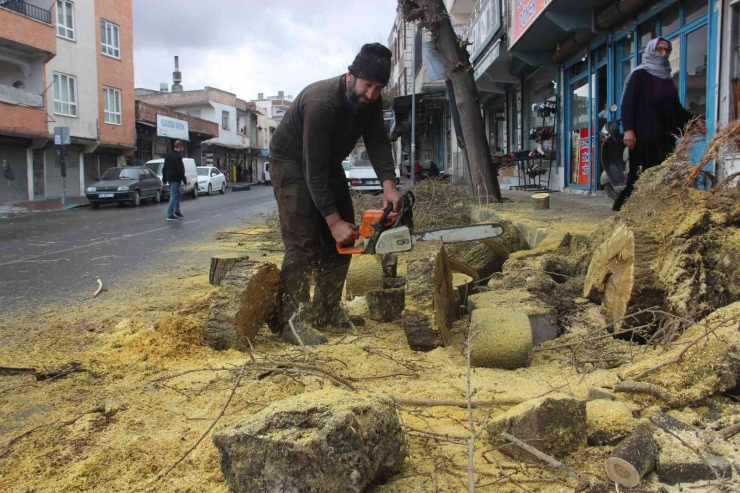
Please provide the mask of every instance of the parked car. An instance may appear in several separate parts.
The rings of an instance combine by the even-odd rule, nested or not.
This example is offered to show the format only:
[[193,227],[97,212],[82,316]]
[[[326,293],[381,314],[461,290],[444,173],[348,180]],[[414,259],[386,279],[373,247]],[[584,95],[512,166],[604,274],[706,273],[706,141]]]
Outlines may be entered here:
[[[191,194],[193,198],[198,198],[198,176],[196,162],[191,158],[183,158],[184,168],[185,166],[186,185],[181,185],[181,194]],[[164,159],[160,158],[161,159],[150,160],[144,165],[148,168],[162,180],[162,170],[164,163]],[[168,199],[169,197],[169,184],[162,189],[162,197]]]
[[271,176],[269,166],[269,162],[265,162],[263,168],[263,183],[268,186],[271,185]]
[[138,207],[142,200],[151,200],[155,203],[159,203],[162,198],[162,191],[163,185],[161,181],[148,167],[115,167],[107,169],[101,178],[86,189],[86,195],[93,209],[98,209],[103,203],[117,203],[122,206],[129,201],[133,206]]
[[[356,156],[353,156],[348,160],[343,161],[343,166],[347,180],[351,190],[371,192],[375,194],[383,192],[382,185],[375,172],[367,155],[365,148],[360,148]],[[398,186],[400,183],[400,172],[397,167],[395,170],[395,181]]]
[[198,180],[198,193],[204,193],[207,195],[211,195],[214,190],[218,190],[220,194],[224,194],[226,189],[226,181],[225,177],[218,168],[207,166],[197,166]]

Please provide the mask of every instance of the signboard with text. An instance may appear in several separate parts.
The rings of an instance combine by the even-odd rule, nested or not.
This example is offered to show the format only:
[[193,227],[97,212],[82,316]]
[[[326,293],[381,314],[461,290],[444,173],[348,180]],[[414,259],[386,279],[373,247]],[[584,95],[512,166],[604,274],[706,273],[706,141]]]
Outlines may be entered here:
[[157,115],[157,136],[186,141],[189,140],[188,122],[158,114]]
[[510,11],[512,16],[509,40],[509,47],[513,46],[516,42],[532,24],[537,17],[543,12],[551,0],[510,0]]
[[588,128],[585,127],[580,129],[579,134],[579,159],[577,180],[576,184],[581,185],[589,185],[590,157],[594,152],[593,143],[594,145],[594,136],[590,136]]

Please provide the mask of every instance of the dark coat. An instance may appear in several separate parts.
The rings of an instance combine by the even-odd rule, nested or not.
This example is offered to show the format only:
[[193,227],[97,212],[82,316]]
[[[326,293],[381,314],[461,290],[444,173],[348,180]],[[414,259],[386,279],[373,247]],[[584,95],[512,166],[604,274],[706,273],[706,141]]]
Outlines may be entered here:
[[664,80],[654,76],[645,70],[639,69],[632,74],[625,88],[621,108],[621,115],[623,127],[625,131],[633,130],[638,139],[654,139],[663,134],[678,134],[693,116],[681,105],[679,97],[672,80]]
[[162,174],[162,180],[163,184],[172,183],[177,183],[181,182],[186,185],[187,183],[185,173],[185,169],[182,157],[180,153],[176,151],[173,151],[165,156]]

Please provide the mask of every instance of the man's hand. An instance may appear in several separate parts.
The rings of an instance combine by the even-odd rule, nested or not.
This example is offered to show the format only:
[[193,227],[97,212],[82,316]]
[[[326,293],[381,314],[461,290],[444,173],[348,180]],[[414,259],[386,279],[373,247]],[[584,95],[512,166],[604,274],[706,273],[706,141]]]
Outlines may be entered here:
[[631,150],[634,150],[636,139],[635,133],[631,130],[627,130],[624,134],[623,141],[626,146]]
[[391,180],[387,180],[383,182],[383,205],[382,207],[384,211],[389,204],[393,203],[393,212],[398,213],[401,211],[401,207],[402,203],[401,195],[396,186],[395,181]]
[[336,242],[341,245],[351,245],[359,237],[352,224],[343,220],[339,214],[340,213],[335,213],[326,217],[325,219],[331,231],[333,237]]

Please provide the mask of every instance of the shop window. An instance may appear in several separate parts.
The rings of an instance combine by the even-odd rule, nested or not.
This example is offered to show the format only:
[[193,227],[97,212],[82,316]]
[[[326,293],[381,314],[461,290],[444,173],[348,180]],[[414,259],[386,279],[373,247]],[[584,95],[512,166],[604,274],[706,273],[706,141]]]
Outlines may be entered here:
[[633,68],[633,63],[634,58],[627,59],[622,62],[622,73],[621,88],[624,88],[625,83],[627,78],[631,72]]
[[584,56],[584,59],[572,66],[569,70],[569,74],[571,78],[575,77],[587,71],[588,67],[588,63]]
[[640,46],[641,51],[645,49],[650,40],[654,39],[657,35],[657,19],[653,18],[645,22],[639,26]]
[[688,24],[694,21],[707,14],[708,10],[708,0],[686,0],[683,2],[684,8],[684,25]]
[[674,32],[679,29],[680,25],[680,17],[679,6],[680,5],[676,4],[664,10],[661,14],[661,36],[666,36]]
[[631,33],[619,42],[621,50],[620,56],[628,56],[634,53],[634,43],[633,34]]
[[686,38],[687,42],[686,90],[685,107],[695,116],[699,116],[703,118],[706,112],[707,68],[707,31],[708,27],[706,25],[688,34]]
[[607,60],[608,56],[608,47],[606,43],[603,44],[603,45],[596,49],[596,63],[602,62]]
[[672,44],[672,51],[669,57],[669,61],[671,68],[671,77],[676,87],[676,88],[680,90],[679,79],[680,81],[680,65],[681,43],[681,39],[682,38],[678,37],[670,40]]

